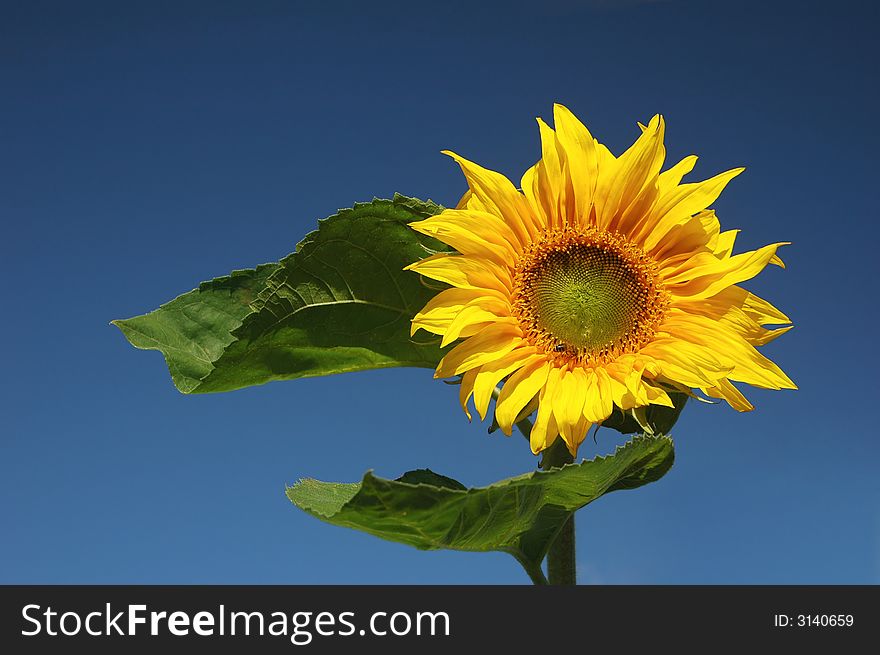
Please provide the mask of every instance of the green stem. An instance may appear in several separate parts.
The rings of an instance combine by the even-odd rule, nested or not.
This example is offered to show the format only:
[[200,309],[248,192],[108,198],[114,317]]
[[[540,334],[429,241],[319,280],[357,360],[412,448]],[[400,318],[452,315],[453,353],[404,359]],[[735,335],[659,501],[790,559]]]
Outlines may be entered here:
[[[547,566],[549,585],[576,585],[575,516],[573,512],[558,533],[551,544],[547,556]],[[574,461],[562,439],[557,439],[555,443],[544,452],[541,467],[546,470],[563,466]]]
[[523,435],[527,441],[530,440],[530,435],[533,424],[529,418],[525,418],[515,424],[517,428]]
[[549,584],[554,585],[577,585],[576,574],[575,523],[575,516],[573,512],[549,547],[547,558],[547,564]]
[[[576,585],[575,516],[573,512],[555,537],[549,548],[547,556],[547,564],[548,576],[544,576],[540,568],[535,569],[532,565],[518,558],[535,585]],[[556,442],[544,452],[540,465],[542,469],[558,468],[574,461],[562,439],[557,438]],[[515,424],[519,431],[529,440],[532,427],[531,419],[525,418]],[[493,397],[497,400],[499,392],[497,388],[493,393]]]

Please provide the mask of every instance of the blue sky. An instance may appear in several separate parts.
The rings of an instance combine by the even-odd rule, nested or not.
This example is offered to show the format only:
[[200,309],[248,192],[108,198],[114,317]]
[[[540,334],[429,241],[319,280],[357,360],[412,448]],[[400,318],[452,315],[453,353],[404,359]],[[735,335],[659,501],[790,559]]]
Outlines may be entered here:
[[[517,564],[506,554],[426,553],[319,522],[289,505],[283,487],[304,476],[353,482],[368,468],[388,477],[425,465],[474,486],[530,470],[535,462],[523,439],[486,435],[485,425],[468,424],[456,405],[456,390],[434,381],[428,370],[400,369],[280,383],[221,395],[183,396],[174,389],[159,353],[134,351],[108,321],[146,312],[208,278],[284,256],[319,218],[358,201],[399,192],[450,204],[464,191],[458,168],[438,151],[447,147],[516,178],[540,156],[535,115],[550,119],[554,100],[565,103],[616,153],[637,136],[636,122],[659,112],[666,116],[669,160],[698,153],[697,180],[741,164],[748,168],[715,204],[724,227],[742,227],[739,248],[792,240],[782,254],[789,268],[768,270],[749,287],[787,310],[797,327],[766,350],[802,388],[796,392],[751,391],[757,411],[740,415],[725,406],[690,406],[676,428],[676,465],[661,482],[636,491],[613,493],[577,514],[580,580],[603,583],[880,583],[880,524],[876,406],[876,172],[878,93],[870,68],[877,60],[877,10],[868,3],[557,2],[552,4],[330,2],[3,3],[0,12],[0,218],[0,268],[8,294],[0,330],[5,349],[0,391],[1,583],[527,583]],[[580,451],[586,457],[611,451],[620,438],[606,429]]]

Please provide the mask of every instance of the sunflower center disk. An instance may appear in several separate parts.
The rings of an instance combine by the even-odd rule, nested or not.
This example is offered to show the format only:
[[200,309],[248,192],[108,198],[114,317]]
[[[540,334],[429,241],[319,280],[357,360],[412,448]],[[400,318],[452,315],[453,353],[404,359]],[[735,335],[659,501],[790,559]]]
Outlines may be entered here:
[[662,313],[665,295],[656,287],[653,263],[637,248],[610,234],[579,234],[563,232],[541,242],[525,257],[517,273],[516,310],[526,333],[539,348],[562,357],[583,360],[604,360],[635,349],[650,339]]
[[572,347],[594,350],[610,344],[626,334],[633,326],[638,316],[638,307],[644,305],[645,290],[620,258],[595,246],[575,246],[567,251],[550,253],[543,261],[541,274],[536,276],[531,289],[538,325],[563,343]]

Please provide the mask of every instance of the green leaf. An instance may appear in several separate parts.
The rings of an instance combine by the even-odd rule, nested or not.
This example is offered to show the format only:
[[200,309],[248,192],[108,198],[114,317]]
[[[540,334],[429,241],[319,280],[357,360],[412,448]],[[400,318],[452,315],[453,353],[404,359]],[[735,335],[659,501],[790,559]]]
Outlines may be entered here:
[[651,405],[624,412],[616,407],[611,416],[602,423],[602,427],[611,428],[623,434],[632,434],[645,432],[651,434],[669,434],[680,416],[689,396],[685,393],[668,391],[668,395],[675,406],[671,408],[659,405]]
[[409,337],[410,319],[438,290],[425,285],[419,276],[402,268],[436,251],[449,251],[446,245],[416,232],[406,225],[440,212],[441,206],[397,195],[392,199],[361,203],[319,222],[318,230],[307,235],[294,252],[277,263],[267,264],[207,282],[148,314],[114,322],[134,347],[162,351],[176,388],[185,393],[226,391],[278,380],[394,366],[435,367],[441,357],[439,342]]
[[611,455],[546,471],[539,471],[505,480],[486,487],[467,489],[455,481],[426,470],[408,473],[396,481],[379,478],[368,472],[360,483],[329,483],[306,478],[287,489],[287,496],[297,507],[326,522],[363,531],[385,539],[410,545],[420,549],[450,549],[466,551],[502,551],[510,553],[527,567],[539,566],[556,534],[573,512],[611,491],[636,488],[660,478],[670,469],[674,458],[673,442],[669,437],[638,436]]
[[407,472],[395,480],[398,482],[402,482],[410,484],[426,484],[437,487],[459,490],[466,490],[467,488],[459,482],[453,479],[436,473],[428,469],[419,469]]

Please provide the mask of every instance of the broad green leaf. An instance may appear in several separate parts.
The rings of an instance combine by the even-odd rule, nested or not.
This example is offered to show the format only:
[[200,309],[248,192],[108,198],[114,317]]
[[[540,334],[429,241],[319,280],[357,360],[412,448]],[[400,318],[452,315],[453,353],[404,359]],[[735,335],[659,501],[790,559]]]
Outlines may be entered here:
[[446,246],[407,227],[409,223],[440,212],[438,205],[396,195],[393,200],[377,200],[356,205],[324,220],[283,260],[206,282],[148,314],[114,322],[134,347],[162,351],[176,388],[185,393],[226,391],[278,380],[397,366],[435,367],[441,356],[439,342],[410,336],[410,319],[438,290],[426,286],[419,276],[402,268],[433,252],[449,250]]
[[486,487],[467,489],[455,481],[426,470],[410,472],[396,481],[379,478],[368,472],[360,483],[329,483],[306,478],[287,489],[287,496],[296,506],[318,518],[336,525],[357,529],[385,539],[411,545],[420,549],[450,549],[468,551],[502,551],[510,553],[526,566],[539,566],[556,534],[573,512],[611,491],[636,488],[661,478],[674,462],[673,441],[667,437],[638,436],[634,438],[611,455],[546,471],[539,471],[505,480]]
[[418,470],[408,471],[395,481],[413,484],[426,484],[437,487],[448,488],[458,490],[466,490],[467,488],[459,482],[453,479],[436,473],[428,469],[416,469]]

